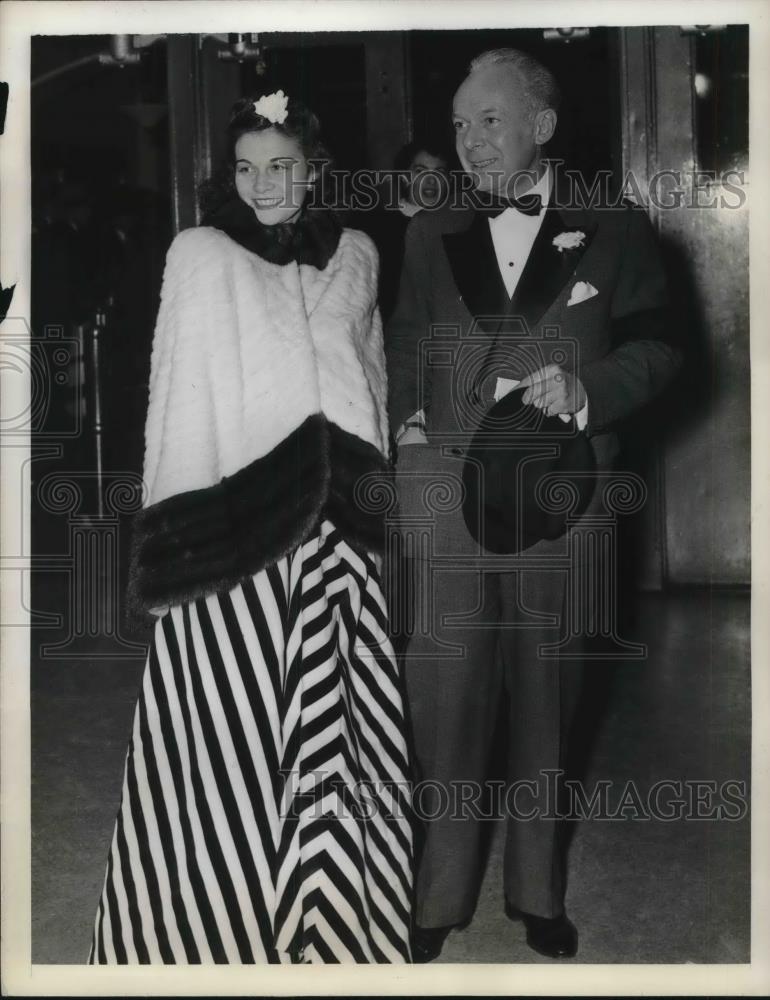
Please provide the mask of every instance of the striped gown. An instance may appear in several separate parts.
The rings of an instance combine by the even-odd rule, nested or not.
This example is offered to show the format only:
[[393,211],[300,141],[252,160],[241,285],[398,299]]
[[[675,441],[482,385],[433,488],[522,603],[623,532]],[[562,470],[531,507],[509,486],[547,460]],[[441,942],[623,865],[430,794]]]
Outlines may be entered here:
[[127,755],[121,801],[96,918],[89,963],[198,963],[409,962],[408,930],[412,881],[412,847],[401,693],[386,621],[378,570],[373,560],[352,550],[331,523],[325,520],[314,536],[283,559],[228,592],[174,607],[156,623]]

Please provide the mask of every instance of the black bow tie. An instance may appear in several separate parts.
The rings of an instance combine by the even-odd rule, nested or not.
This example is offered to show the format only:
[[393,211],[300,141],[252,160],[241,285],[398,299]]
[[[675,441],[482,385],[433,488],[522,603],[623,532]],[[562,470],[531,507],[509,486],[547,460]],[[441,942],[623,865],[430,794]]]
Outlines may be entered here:
[[542,197],[538,194],[524,194],[521,198],[511,198],[491,196],[478,210],[494,219],[508,208],[512,208],[527,216],[534,216],[539,215],[542,209]]

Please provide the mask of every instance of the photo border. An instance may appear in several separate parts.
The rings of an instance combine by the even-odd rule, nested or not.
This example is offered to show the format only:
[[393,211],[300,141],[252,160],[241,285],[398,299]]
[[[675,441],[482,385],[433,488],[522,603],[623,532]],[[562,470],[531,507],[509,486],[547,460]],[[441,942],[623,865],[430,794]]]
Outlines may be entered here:
[[[756,954],[770,937],[770,827],[768,813],[770,782],[770,587],[768,564],[770,489],[767,420],[761,403],[752,406],[752,919],[753,962],[745,965],[434,964],[405,966],[275,966],[113,967],[30,964],[30,811],[29,630],[4,626],[0,635],[0,672],[2,859],[1,987],[4,995],[30,996],[197,995],[564,995],[760,995],[770,991],[770,962]],[[617,26],[693,23],[750,23],[750,42],[751,272],[751,386],[754,401],[766,399],[770,366],[770,269],[768,265],[770,94],[770,6],[763,0],[737,0],[729,5],[711,0],[670,0],[575,2],[556,0],[465,3],[405,0],[332,2],[328,0],[234,0],[212,3],[177,0],[148,3],[5,0],[0,6],[0,79],[11,84],[4,133],[0,138],[0,277],[3,287],[16,286],[10,315],[30,315],[30,37],[37,34],[199,33],[287,31],[386,30],[555,27],[566,24]],[[29,494],[29,447],[15,439],[0,447],[0,548],[3,553],[19,551],[18,524],[23,523],[22,552],[29,552],[29,510],[21,510],[20,497]],[[0,622],[24,620],[20,572],[5,580],[0,595]],[[0,419],[21,411],[29,401],[29,387],[3,378],[0,394]]]

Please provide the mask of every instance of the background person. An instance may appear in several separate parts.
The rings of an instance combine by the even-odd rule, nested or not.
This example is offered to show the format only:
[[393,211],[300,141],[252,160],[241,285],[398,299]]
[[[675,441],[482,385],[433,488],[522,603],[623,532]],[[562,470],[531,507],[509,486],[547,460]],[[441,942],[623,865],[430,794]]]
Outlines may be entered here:
[[358,211],[350,222],[368,233],[376,244],[380,257],[380,270],[378,302],[384,322],[388,321],[395,305],[403,259],[405,233],[410,220],[423,209],[434,209],[447,194],[448,186],[440,180],[447,173],[448,161],[442,146],[434,140],[418,138],[403,147],[395,157],[393,166],[398,175],[392,189],[387,183],[380,188],[378,204],[370,211]]

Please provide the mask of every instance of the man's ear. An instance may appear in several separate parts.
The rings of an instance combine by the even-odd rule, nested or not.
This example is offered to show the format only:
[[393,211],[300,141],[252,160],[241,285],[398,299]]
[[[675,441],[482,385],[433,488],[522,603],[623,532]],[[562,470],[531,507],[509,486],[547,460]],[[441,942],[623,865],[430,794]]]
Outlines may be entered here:
[[556,112],[552,109],[544,109],[536,114],[535,119],[535,143],[538,145],[543,145],[549,141],[553,136],[557,122],[557,117]]

